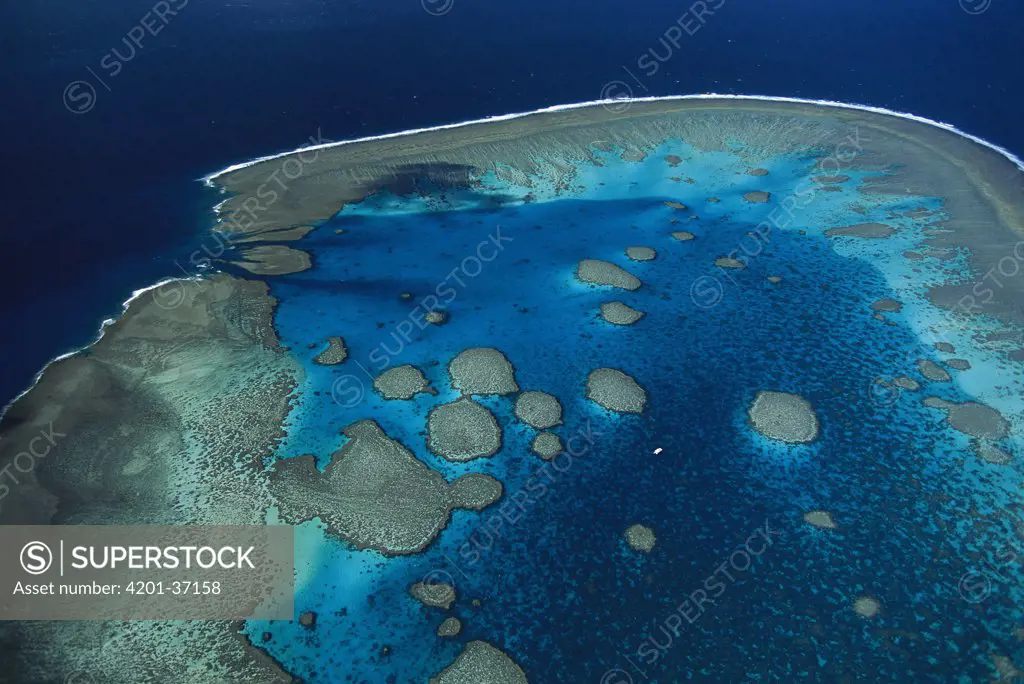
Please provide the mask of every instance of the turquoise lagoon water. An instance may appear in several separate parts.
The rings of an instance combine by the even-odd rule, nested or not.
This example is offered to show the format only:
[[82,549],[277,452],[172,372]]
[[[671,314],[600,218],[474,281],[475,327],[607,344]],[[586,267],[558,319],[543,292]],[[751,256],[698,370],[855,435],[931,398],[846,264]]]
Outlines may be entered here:
[[[1020,566],[1003,540],[1015,537],[1001,512],[1013,508],[1022,479],[1016,466],[991,465],[973,455],[969,439],[946,426],[942,412],[921,405],[923,396],[984,401],[1014,423],[1013,437],[998,446],[1020,457],[1021,382],[924,297],[928,286],[967,276],[966,254],[908,262],[900,253],[919,247],[928,226],[942,215],[942,199],[858,193],[864,175],[851,169],[837,193],[810,182],[818,160],[809,153],[761,161],[769,176],[750,176],[736,153],[699,153],[675,140],[638,162],[597,151],[598,165],[581,164],[569,188],[539,175],[531,188],[510,185],[490,173],[470,189],[423,187],[409,197],[383,193],[348,207],[297,245],[313,253],[314,269],[268,281],[280,303],[275,322],[283,343],[306,364],[307,379],[277,458],[316,454],[322,468],[342,443],[341,428],[369,417],[449,480],[467,472],[491,473],[505,484],[505,500],[480,513],[456,511],[448,528],[420,555],[390,558],[328,538],[317,520],[298,528],[297,611],[317,611],[315,630],[293,623],[247,623],[247,634],[292,673],[309,682],[421,682],[446,667],[467,640],[485,639],[513,656],[533,682],[822,681],[970,681],[992,676],[991,655],[1024,656],[1011,631],[1021,624]],[[504,426],[504,447],[492,458],[452,465],[425,449],[425,420],[431,407],[454,398],[445,367],[458,352],[474,346],[497,347],[513,362],[520,388],[553,393],[564,406],[562,440],[575,436],[572,454],[546,463],[528,450],[534,431],[512,416],[513,397],[482,397]],[[746,411],[758,390],[798,392],[814,405],[822,430],[815,444],[790,446],[764,439],[747,424]],[[649,406],[641,416],[610,414],[585,398],[586,373],[604,365],[623,369],[647,389]],[[914,393],[885,384],[903,373],[922,381],[915,360],[950,358],[935,351],[936,329],[973,368]],[[385,402],[372,390],[371,376],[401,363],[422,368],[438,394]],[[644,281],[634,293],[581,284],[573,272],[584,257],[615,262]],[[452,582],[459,597],[450,611],[423,607],[407,591],[420,580]],[[899,232],[886,240],[826,237],[824,229],[867,221],[883,221]],[[408,322],[415,306],[431,295],[446,301],[447,324],[423,328]],[[632,327],[611,326],[598,316],[601,302],[621,300],[647,314]],[[658,545],[646,556],[629,550],[622,533],[635,522],[654,528]],[[330,334],[344,337],[351,357],[333,368],[312,363]],[[805,511],[830,510],[840,528],[824,532],[803,522]],[[434,630],[449,614],[461,618],[464,630],[456,639],[439,639]],[[725,588],[694,611],[693,595],[714,575]],[[861,595],[878,599],[882,610],[869,621],[851,607]],[[903,311],[874,318],[871,303],[888,296],[904,303]],[[653,262],[631,262],[623,251],[634,244],[657,250]],[[719,269],[713,260],[732,253],[748,264],[743,270]],[[757,239],[749,234],[773,213],[780,223]],[[749,191],[772,192],[766,205],[744,200]],[[790,217],[775,209],[789,196],[799,198]],[[678,229],[696,234],[690,242],[670,237]]]

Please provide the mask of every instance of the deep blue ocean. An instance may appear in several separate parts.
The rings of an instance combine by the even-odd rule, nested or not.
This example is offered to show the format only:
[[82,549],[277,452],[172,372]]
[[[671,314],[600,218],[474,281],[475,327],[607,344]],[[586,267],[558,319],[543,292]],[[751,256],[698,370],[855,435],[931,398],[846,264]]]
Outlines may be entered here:
[[[320,131],[327,139],[342,139],[599,98],[604,84],[622,79],[637,96],[701,92],[750,93],[852,101],[903,110],[949,122],[1020,154],[1024,149],[1019,58],[1024,5],[996,0],[983,12],[971,15],[955,0],[870,0],[854,3],[728,0],[691,36],[687,35],[650,77],[636,63],[652,47],[665,54],[659,38],[691,5],[684,2],[613,0],[524,0],[502,3],[456,0],[444,16],[431,15],[418,0],[287,0],[173,0],[179,12],[154,28],[132,55],[123,39],[155,5],[147,0],[34,0],[0,7],[0,139],[3,197],[0,207],[0,249],[4,255],[0,395],[4,402],[23,389],[48,358],[92,340],[102,319],[116,314],[131,291],[173,274],[211,222],[210,208],[217,199],[192,179],[236,161],[301,145]],[[75,80],[90,83],[97,95],[90,111],[76,115],[65,106],[64,91]],[[71,91],[71,107],[86,105],[81,87]],[[980,0],[963,0],[968,10],[986,5]]]

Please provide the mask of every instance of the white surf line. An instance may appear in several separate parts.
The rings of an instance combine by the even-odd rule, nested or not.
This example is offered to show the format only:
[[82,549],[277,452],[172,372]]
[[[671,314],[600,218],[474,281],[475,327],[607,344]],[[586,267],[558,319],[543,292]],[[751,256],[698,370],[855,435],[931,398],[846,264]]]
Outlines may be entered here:
[[[0,412],[0,421],[12,405],[36,387],[45,372],[50,365],[71,357],[91,347],[101,341],[108,327],[118,320],[114,318],[107,318],[102,321],[97,337],[93,341],[86,344],[81,347],[57,356],[48,361],[35,375],[30,386],[8,402]],[[118,319],[124,315],[132,302],[148,292],[173,282],[191,280],[195,278],[166,278],[154,284],[134,291],[131,296],[122,303],[122,310]]]
[[493,116],[456,123],[414,129],[296,148],[290,151],[272,154],[229,166],[199,179],[209,186],[214,186],[213,180],[220,176],[257,164],[301,152],[321,150],[352,144],[397,138],[423,133],[454,129],[469,126],[517,119],[535,115],[580,109],[602,105],[612,104],[619,106],[635,102],[641,103],[648,102],[719,99],[797,103],[863,111],[905,119],[933,126],[958,135],[1001,154],[1024,172],[1024,161],[1005,148],[963,131],[950,124],[908,113],[867,105],[835,101],[761,95],[744,95],[705,93],[700,94],[657,96],[634,98],[596,100],[541,108],[532,111]]

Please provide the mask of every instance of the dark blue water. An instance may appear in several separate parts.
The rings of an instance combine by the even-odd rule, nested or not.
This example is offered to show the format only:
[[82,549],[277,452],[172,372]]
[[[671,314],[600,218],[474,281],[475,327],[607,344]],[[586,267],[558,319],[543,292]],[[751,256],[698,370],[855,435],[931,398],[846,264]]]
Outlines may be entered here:
[[[133,55],[122,40],[153,7],[153,2],[43,0],[29,3],[5,3],[0,12],[0,147],[3,151],[3,201],[0,205],[3,292],[0,399],[14,396],[50,356],[87,342],[132,290],[179,271],[173,262],[209,227],[209,200],[191,179],[229,163],[302,144],[319,129],[329,138],[340,139],[600,97],[604,83],[622,78],[639,95],[717,91],[836,99],[889,107],[941,119],[1019,152],[1024,145],[1015,114],[1022,108],[1018,42],[1024,11],[1020,4],[997,0],[983,13],[971,16],[954,0],[875,1],[841,4],[790,0],[765,5],[744,0],[727,0],[697,33],[684,36],[655,74],[647,77],[636,63],[651,47],[667,55],[659,39],[688,9],[687,3],[610,1],[600,2],[529,0],[499,4],[458,0],[445,16],[432,16],[416,1],[188,2],[162,26],[147,19],[158,35],[146,35]],[[95,105],[85,114],[71,114],[61,98],[68,83],[86,80],[96,91]],[[116,46],[124,59],[114,77],[110,50]]]

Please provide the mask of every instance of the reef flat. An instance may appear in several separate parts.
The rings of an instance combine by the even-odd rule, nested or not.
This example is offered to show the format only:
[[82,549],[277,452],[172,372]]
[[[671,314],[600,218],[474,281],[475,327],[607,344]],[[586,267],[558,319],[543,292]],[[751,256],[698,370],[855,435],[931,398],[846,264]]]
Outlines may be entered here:
[[515,414],[517,418],[532,427],[543,430],[562,423],[562,408],[557,398],[547,393],[536,391],[528,391],[520,394],[517,398],[515,405]]
[[[207,182],[223,189],[229,196],[219,208],[223,230],[231,235],[295,229],[328,220],[346,206],[381,190],[405,191],[417,177],[440,187],[468,187],[492,168],[507,169],[507,177],[524,178],[560,173],[572,175],[572,163],[595,161],[594,144],[628,153],[653,148],[674,137],[707,151],[729,149],[732,139],[742,138],[746,157],[762,159],[844,139],[852,127],[872,141],[871,150],[857,157],[857,167],[887,170],[870,180],[870,192],[886,192],[903,181],[906,194],[944,198],[969,211],[950,210],[944,223],[950,233],[933,243],[974,243],[971,261],[976,273],[986,274],[1002,256],[998,234],[1008,226],[1024,225],[1019,199],[1020,182],[1007,159],[957,131],[882,110],[792,99],[710,95],[639,100],[626,107],[607,108],[594,103],[519,116],[325,146],[313,151],[298,151],[228,168],[207,177]],[[290,162],[302,168],[286,201],[266,204],[257,193],[274,173]],[[1008,315],[1024,287],[1017,281],[997,294],[999,314]],[[840,166],[830,165],[813,176],[819,184],[850,178],[849,174],[835,172],[845,162],[835,157]],[[951,307],[967,288],[952,286],[934,292],[939,303]],[[968,217],[974,210],[987,215],[981,233],[971,233]],[[952,189],[965,176],[974,188],[970,196],[956,197]],[[902,171],[894,171],[884,162],[886,156],[907,162]],[[552,157],[569,161],[563,166],[538,162]],[[975,191],[987,192],[992,201],[979,198]],[[929,173],[916,172],[930,164]]]
[[585,259],[578,264],[577,271],[577,278],[582,282],[594,285],[610,286],[627,290],[637,290],[641,285],[641,281],[632,274],[616,265],[605,261],[590,259]]
[[262,245],[246,249],[242,253],[243,259],[230,262],[234,265],[242,268],[255,275],[284,275],[296,273],[307,270],[311,267],[311,262],[308,254],[300,250],[284,245]]
[[419,582],[410,587],[410,593],[418,600],[426,606],[439,608],[448,610],[456,599],[456,589],[451,585],[443,583],[435,583],[427,584]]
[[462,626],[461,622],[458,618],[450,617],[444,620],[438,628],[437,633],[438,637],[452,637],[456,636],[461,632]]
[[654,548],[656,541],[656,537],[654,531],[648,527],[638,524],[636,524],[629,527],[625,533],[626,540],[630,547],[637,551],[645,553],[650,553]]
[[342,363],[347,357],[347,349],[342,338],[337,336],[333,336],[328,339],[328,347],[315,358],[315,362],[324,365],[332,365]]
[[428,419],[428,446],[434,452],[450,460],[460,462],[493,455],[501,447],[501,429],[493,415],[487,408],[467,397],[463,397],[457,401],[435,407],[431,412]]
[[455,662],[430,681],[431,684],[527,684],[528,680],[520,667],[504,653],[490,644],[480,641],[472,641],[467,644]]
[[610,302],[602,303],[600,311],[602,318],[608,322],[617,325],[631,325],[641,319],[644,315],[644,313],[635,309],[624,303],[615,301],[617,302]]
[[811,405],[805,398],[795,395],[773,391],[761,391],[756,396],[748,412],[750,423],[760,434],[775,440],[791,443],[801,443],[812,442],[817,438],[819,430],[817,418]]
[[[0,466],[11,465],[22,446],[49,429],[55,437],[54,453],[37,461],[30,472],[18,472],[18,484],[6,491],[0,509],[2,524],[264,524],[269,503],[262,461],[271,455],[280,436],[292,393],[303,381],[303,369],[281,347],[270,320],[276,303],[265,284],[219,275],[202,280],[170,281],[135,296],[94,346],[48,365],[33,388],[11,405],[0,423]],[[15,681],[51,681],[54,674],[88,671],[95,682],[166,681],[199,677],[208,682],[250,681],[287,682],[292,678],[240,634],[237,622],[186,622],[52,622],[6,623],[0,628],[4,638],[34,646],[4,665]]]
[[420,370],[410,365],[405,365],[389,369],[374,379],[374,387],[385,399],[412,399],[417,393],[430,393],[429,382]]
[[508,394],[518,391],[518,386],[514,378],[514,370],[511,363],[499,350],[491,348],[473,348],[461,352],[450,362],[449,373],[453,387],[467,394]]
[[646,392],[631,376],[617,369],[611,368],[599,368],[588,374],[586,391],[587,397],[603,407],[612,411],[623,413],[640,413],[644,410],[647,400]]
[[854,225],[834,228],[831,228],[825,231],[826,235],[832,237],[847,237],[870,238],[887,238],[894,234],[895,230],[890,226],[879,223],[863,223]]
[[320,474],[312,457],[294,458],[278,463],[270,479],[270,491],[286,522],[298,523],[318,517],[326,522],[328,531],[361,548],[370,548],[389,554],[415,553],[423,549],[446,524],[453,508],[481,509],[501,497],[501,485],[486,475],[467,475],[451,484],[415,457],[408,449],[389,437],[373,421],[360,421],[343,431],[351,441],[333,455],[327,469]]
[[552,432],[545,431],[538,433],[531,444],[531,450],[545,460],[551,460],[563,451],[563,447],[562,442],[558,435]]

